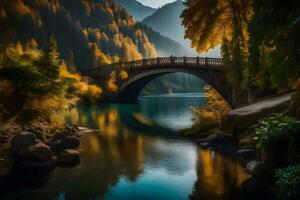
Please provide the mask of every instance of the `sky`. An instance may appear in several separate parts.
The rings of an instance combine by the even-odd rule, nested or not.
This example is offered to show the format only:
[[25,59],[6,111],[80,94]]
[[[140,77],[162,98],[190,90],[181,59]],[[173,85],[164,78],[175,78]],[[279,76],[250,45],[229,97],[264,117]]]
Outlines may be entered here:
[[156,8],[161,7],[161,6],[171,2],[173,2],[176,0],[136,0],[138,1],[145,5]]

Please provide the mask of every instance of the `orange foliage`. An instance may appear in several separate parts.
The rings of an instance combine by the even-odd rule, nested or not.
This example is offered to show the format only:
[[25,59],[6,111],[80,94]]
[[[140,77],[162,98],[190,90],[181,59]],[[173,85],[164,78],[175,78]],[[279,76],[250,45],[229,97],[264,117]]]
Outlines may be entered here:
[[113,71],[110,76],[110,78],[107,82],[107,89],[112,92],[116,92],[115,93],[118,91],[118,87],[116,83],[116,73],[117,72]]
[[119,77],[123,80],[128,79],[128,73],[126,71],[122,70],[119,74]]
[[123,55],[123,60],[126,61],[138,60],[142,59],[142,55],[139,52],[137,46],[133,43],[132,39],[128,37],[124,37],[123,35],[118,33],[119,34],[115,34],[113,39],[116,46],[122,50],[121,55]]
[[230,109],[229,105],[223,98],[219,93],[210,86],[206,85],[204,89],[205,89],[205,94],[207,98],[207,103],[202,107],[200,107],[193,109],[194,112],[197,116],[199,124],[200,123],[208,123],[207,120],[209,120],[211,124],[216,123],[220,123],[223,118],[227,113]]

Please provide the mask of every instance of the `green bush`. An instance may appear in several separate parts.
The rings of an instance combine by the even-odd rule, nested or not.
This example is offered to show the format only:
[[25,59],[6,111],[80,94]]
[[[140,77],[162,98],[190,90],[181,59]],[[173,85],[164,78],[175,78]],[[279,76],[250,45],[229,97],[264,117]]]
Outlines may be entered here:
[[279,190],[278,194],[280,199],[285,200],[293,200],[300,199],[300,164],[296,164],[298,165],[291,166],[284,168],[276,170],[275,173],[276,180],[276,184],[279,188]]
[[257,147],[260,151],[264,151],[275,143],[279,138],[283,139],[284,138],[289,139],[293,137],[297,132],[297,125],[296,121],[292,118],[281,114],[276,114],[278,115],[273,116],[262,121],[260,121],[259,126],[260,127],[256,128],[256,133],[257,137],[255,139],[259,140],[258,141]]

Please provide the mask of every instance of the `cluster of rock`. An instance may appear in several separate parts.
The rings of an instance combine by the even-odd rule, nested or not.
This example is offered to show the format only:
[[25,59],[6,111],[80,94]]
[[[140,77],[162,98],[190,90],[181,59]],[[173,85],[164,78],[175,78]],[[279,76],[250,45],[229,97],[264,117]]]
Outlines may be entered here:
[[55,168],[58,165],[74,165],[80,162],[80,157],[79,152],[74,150],[80,146],[78,131],[78,127],[74,126],[68,126],[63,129],[55,131],[52,135],[48,134],[45,138],[45,133],[41,130],[35,129],[31,129],[23,131],[18,134],[14,135],[10,140],[10,152],[14,159],[16,166],[23,169],[34,170],[46,170]]

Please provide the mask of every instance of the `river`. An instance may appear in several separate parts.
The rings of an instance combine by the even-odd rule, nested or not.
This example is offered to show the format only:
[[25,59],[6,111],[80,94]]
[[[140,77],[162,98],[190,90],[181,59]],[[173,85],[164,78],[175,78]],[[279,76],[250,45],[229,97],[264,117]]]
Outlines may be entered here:
[[[64,116],[68,122],[99,129],[97,133],[84,135],[81,139],[81,145],[79,150],[81,155],[81,164],[73,168],[58,167],[45,178],[34,177],[38,180],[33,181],[25,178],[16,181],[14,188],[3,199],[58,200],[96,199],[113,200],[175,200],[196,199],[207,200],[232,199],[234,188],[239,186],[248,176],[238,162],[221,155],[212,151],[201,149],[192,142],[184,139],[177,134],[174,130],[190,127],[193,123],[192,118],[191,106],[200,106],[205,100],[202,94],[170,94],[168,95],[156,95],[140,97],[138,105],[105,104],[97,106],[84,106],[73,109]],[[133,115],[135,113],[141,113],[150,118],[157,125],[163,129],[145,127],[137,122]]]

